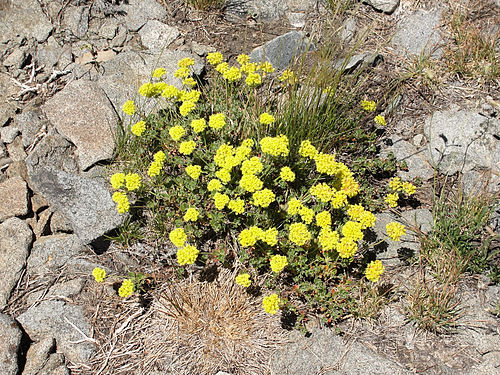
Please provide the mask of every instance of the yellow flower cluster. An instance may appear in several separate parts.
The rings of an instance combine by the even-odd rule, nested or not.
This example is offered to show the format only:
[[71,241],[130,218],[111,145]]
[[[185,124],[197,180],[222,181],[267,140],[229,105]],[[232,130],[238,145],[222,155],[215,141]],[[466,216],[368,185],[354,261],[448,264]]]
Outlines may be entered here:
[[252,193],[256,191],[261,190],[263,187],[263,183],[259,178],[254,175],[250,174],[243,174],[239,182],[239,186],[246,191]]
[[295,215],[299,213],[299,212],[303,206],[301,201],[296,198],[292,198],[288,203],[288,207],[287,212],[289,215]]
[[139,175],[135,173],[128,173],[125,177],[125,185],[127,189],[127,190],[132,191],[137,190],[140,188],[141,184],[141,179]]
[[180,114],[185,117],[193,110],[195,109],[196,105],[193,101],[186,100],[188,101],[185,101],[180,105],[179,110]]
[[234,82],[239,80],[242,76],[240,69],[236,68],[238,67],[232,66],[234,67],[231,67],[223,73],[223,78],[230,82]]
[[335,191],[329,186],[325,183],[318,183],[320,184],[313,185],[309,190],[310,194],[315,197],[319,199],[322,202],[326,202],[324,203],[331,201],[335,193]]
[[125,174],[123,173],[116,173],[111,176],[110,181],[111,184],[114,190],[118,189],[122,187],[125,181]]
[[198,220],[199,215],[199,211],[195,208],[188,208],[188,209],[183,217],[184,221],[191,221],[196,222],[194,221]]
[[159,151],[153,155],[154,159],[154,160],[151,164],[148,170],[148,174],[150,177],[154,177],[159,175],[165,161],[166,157],[163,151]]
[[178,125],[176,126],[174,126],[169,129],[169,134],[171,138],[175,141],[179,141],[185,134],[185,130],[182,126]]
[[201,173],[201,166],[197,165],[189,165],[185,168],[187,175],[196,180],[198,179]]
[[199,133],[205,130],[206,126],[207,126],[206,123],[205,119],[196,119],[191,121],[191,126],[196,133]]
[[376,105],[374,101],[361,100],[361,106],[363,109],[364,110],[368,112],[374,112],[376,109]]
[[352,221],[347,221],[343,226],[341,231],[342,231],[343,236],[350,239],[355,242],[363,239],[363,236],[362,227],[360,223]]
[[164,82],[150,83],[152,82],[146,82],[139,87],[138,93],[142,96],[149,98],[151,97],[155,97],[161,94],[164,89],[166,85]]
[[254,175],[262,171],[263,167],[262,163],[258,157],[255,156],[251,158],[242,162],[241,170],[243,175],[247,175],[250,174]]
[[188,141],[182,142],[181,143],[179,147],[179,151],[180,153],[185,155],[189,155],[193,152],[196,147],[196,143],[192,140]]
[[385,203],[387,203],[391,208],[397,207],[398,203],[399,195],[398,193],[389,193],[385,198]]
[[188,67],[180,67],[179,70],[178,68],[174,74],[174,77],[183,79],[188,77],[190,75],[190,71]]
[[303,207],[299,210],[299,214],[301,217],[302,221],[303,221],[307,224],[313,223],[312,222],[315,216],[315,214],[314,210],[304,206],[301,206]]
[[213,53],[208,53],[206,58],[209,63],[214,66],[220,64],[223,60],[223,55],[219,52],[211,52]]
[[104,280],[106,276],[106,272],[104,269],[97,267],[93,269],[92,274],[95,279],[95,281],[99,283],[104,281]]
[[121,192],[115,192],[112,197],[112,199],[116,204],[117,202],[117,211],[121,214],[122,214],[129,211],[130,206],[127,195]]
[[369,263],[365,271],[366,278],[371,281],[373,282],[377,282],[382,274],[384,273],[385,269],[385,268],[380,260],[376,260]]
[[349,237],[345,237],[341,239],[341,240],[337,245],[337,253],[338,251],[340,257],[343,258],[350,258],[356,253],[357,249],[357,243],[350,238]]
[[217,149],[216,153],[213,158],[216,165],[222,168],[228,169],[232,169],[234,165],[234,160],[233,156],[234,150],[232,146],[228,144],[224,143]]
[[218,191],[222,188],[222,184],[220,180],[215,179],[211,179],[207,185],[207,190],[211,192],[214,191]]
[[264,125],[268,125],[275,122],[275,120],[274,116],[273,116],[268,113],[262,113],[259,118],[259,122]]
[[306,225],[302,223],[292,223],[289,228],[289,236],[288,238],[294,243],[299,246],[302,246],[311,239],[311,234],[308,230]]
[[122,107],[123,112],[128,115],[131,116],[136,113],[136,108],[134,102],[131,100],[129,100],[125,102]]
[[369,228],[374,226],[376,219],[375,215],[369,211],[366,211],[361,205],[357,204],[355,205],[350,205],[347,210],[347,213],[350,218],[360,223],[363,230],[364,229]]
[[263,73],[272,73],[276,70],[275,69],[270,62],[266,61],[259,64],[260,71],[261,69]]
[[351,198],[357,195],[359,191],[359,185],[352,176],[347,176],[349,177],[342,178],[341,185],[342,190],[347,194],[347,196]]
[[279,309],[279,305],[281,301],[277,294],[271,294],[271,295],[264,297],[262,303],[263,309],[268,313],[272,315],[276,314],[277,313]]
[[214,199],[214,203],[217,209],[222,210],[229,201],[230,199],[228,195],[217,192],[214,196],[213,199]]
[[178,61],[178,67],[181,68],[186,68],[195,64],[195,62],[193,58],[186,57]]
[[288,265],[288,261],[286,256],[276,255],[274,255],[270,260],[270,266],[273,272],[278,273],[287,265]]
[[297,78],[294,72],[288,69],[287,69],[283,71],[279,78],[280,81],[282,82],[287,81],[291,84],[293,84],[297,82]]
[[263,153],[269,154],[273,156],[286,156],[289,154],[288,143],[289,145],[288,138],[284,135],[280,135],[277,137],[265,137],[260,141],[260,145]]
[[214,114],[210,115],[209,120],[209,126],[212,128],[217,130],[222,128],[226,123],[225,116],[223,113],[216,113],[218,114]]
[[218,64],[217,64],[216,68],[215,68],[218,73],[223,74],[229,70],[229,64],[226,62],[222,62]]
[[257,73],[249,73],[246,78],[245,81],[245,82],[248,86],[253,87],[260,85],[262,82],[262,76]]
[[286,167],[282,167],[280,171],[280,176],[283,181],[288,182],[293,182],[295,179],[295,174],[289,167],[285,166]]
[[241,54],[239,55],[238,55],[237,59],[236,59],[238,63],[242,66],[249,63],[250,61],[250,56],[249,56],[246,54]]
[[187,236],[183,228],[176,228],[170,232],[169,237],[170,241],[177,247],[179,248],[184,246],[187,240]]
[[242,65],[240,70],[248,75],[254,73],[260,69],[259,65],[255,63],[247,63],[243,65]]
[[118,291],[119,296],[123,298],[127,298],[133,294],[134,290],[134,284],[132,280],[131,279],[127,279],[123,281]]
[[145,121],[140,121],[132,125],[131,130],[131,132],[135,135],[140,137],[142,134],[146,129],[146,125]]
[[391,239],[395,241],[399,241],[401,237],[402,236],[406,234],[405,226],[399,223],[395,222],[391,222],[386,225],[386,230],[388,235]]
[[322,249],[322,251],[330,251],[336,249],[339,243],[339,235],[337,231],[333,231],[330,226],[324,226],[320,231],[318,239]]
[[229,201],[228,206],[228,208],[236,214],[238,214],[238,215],[243,213],[245,208],[245,201],[239,198],[234,200],[233,199]]
[[231,175],[229,170],[223,168],[215,172],[216,177],[225,184],[229,182],[231,179]]
[[381,126],[385,126],[386,124],[386,120],[384,116],[382,115],[377,115],[376,117],[375,115],[374,121],[377,125]]
[[316,215],[316,222],[317,226],[321,228],[325,228],[330,226],[332,222],[331,214],[327,211],[322,211],[317,214]]
[[314,158],[316,164],[316,168],[319,173],[323,173],[331,176],[335,175],[338,171],[338,164],[335,160],[335,155],[331,154],[317,153]]
[[178,249],[177,252],[177,260],[180,265],[193,264],[196,260],[198,256],[199,252],[199,250],[195,247],[191,245],[186,246]]
[[180,93],[178,89],[175,86],[167,84],[163,90],[161,94],[161,96],[167,99],[177,98],[178,97]]
[[239,274],[235,279],[235,282],[239,285],[244,286],[242,287],[248,288],[251,284],[250,275],[247,273],[241,273],[243,274]]
[[347,204],[347,196],[344,191],[336,191],[331,201],[330,202],[333,208],[337,209],[341,208]]
[[317,149],[313,146],[309,140],[306,140],[301,142],[299,149],[299,154],[303,157],[314,159],[318,153]]
[[240,234],[238,238],[240,243],[243,247],[249,247],[255,245],[255,244],[261,237],[264,231],[262,229],[255,226],[243,230]]
[[254,200],[253,204],[261,207],[266,208],[273,202],[275,201],[275,195],[271,190],[266,188],[267,189],[260,190],[253,193],[253,200]]
[[160,78],[166,75],[166,70],[163,68],[158,68],[154,70],[152,74],[152,77],[156,78]]

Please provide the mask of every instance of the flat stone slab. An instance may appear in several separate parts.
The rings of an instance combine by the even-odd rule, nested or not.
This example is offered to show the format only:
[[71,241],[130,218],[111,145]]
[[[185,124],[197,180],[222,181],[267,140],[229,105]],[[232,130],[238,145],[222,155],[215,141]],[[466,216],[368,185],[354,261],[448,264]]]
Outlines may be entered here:
[[0,314],[0,373],[3,375],[18,375],[18,352],[20,347],[22,334],[15,321],[8,315]]
[[0,222],[15,216],[22,216],[28,214],[28,191],[26,182],[20,177],[14,177],[6,180],[2,183],[0,183]]
[[10,0],[2,2],[6,4],[0,12],[0,43],[5,42],[14,38],[18,35],[24,36],[29,38],[33,37],[39,42],[43,42],[48,38],[53,27],[47,16],[43,12],[39,2],[35,0]]
[[156,20],[149,20],[138,32],[141,39],[142,44],[148,49],[155,50],[161,50],[169,46],[180,34],[179,30],[166,24]]
[[77,148],[78,159],[81,170],[86,170],[98,161],[106,160],[112,157],[114,148],[114,140],[113,136],[117,122],[117,117],[106,95],[96,83],[84,80],[78,80],[72,82],[45,103],[42,108],[49,121],[55,126],[59,133],[72,142]]
[[375,9],[386,13],[389,14],[393,13],[399,5],[400,1],[401,0],[363,0],[363,3],[370,5]]

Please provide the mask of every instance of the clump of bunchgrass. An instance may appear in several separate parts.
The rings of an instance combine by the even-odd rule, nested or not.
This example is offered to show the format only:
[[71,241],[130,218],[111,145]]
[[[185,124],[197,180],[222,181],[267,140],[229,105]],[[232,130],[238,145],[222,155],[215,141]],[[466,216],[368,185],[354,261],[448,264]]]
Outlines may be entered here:
[[194,9],[205,11],[221,9],[223,8],[226,2],[226,0],[184,0],[187,4],[191,5]]

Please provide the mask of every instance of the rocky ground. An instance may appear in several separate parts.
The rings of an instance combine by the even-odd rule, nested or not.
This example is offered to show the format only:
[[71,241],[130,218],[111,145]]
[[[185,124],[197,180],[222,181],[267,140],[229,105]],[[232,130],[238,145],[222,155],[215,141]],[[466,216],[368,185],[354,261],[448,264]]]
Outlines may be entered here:
[[[202,72],[205,53],[218,50],[232,57],[244,51],[258,57],[266,56],[275,66],[286,67],[293,56],[282,52],[310,47],[307,37],[313,38],[318,18],[329,16],[323,1],[303,0],[230,0],[224,12],[201,13],[191,11],[179,1],[133,0],[125,1],[87,0],[0,0],[0,331],[0,373],[6,375],[92,373],[88,365],[99,351],[88,302],[92,269],[106,261],[98,256],[109,249],[103,236],[120,226],[125,218],[117,213],[107,185],[105,164],[114,156],[114,131],[123,101],[135,97],[138,84],[148,79],[153,67],[160,66],[173,73],[180,58],[191,56],[197,61],[196,70]],[[405,320],[398,298],[386,307],[377,325],[356,321],[345,323],[342,336],[311,326],[311,336],[305,337],[296,331],[290,335],[288,344],[271,359],[274,374],[411,374],[500,374],[500,320],[488,312],[500,299],[500,287],[491,285],[483,276],[473,276],[461,284],[460,294],[464,312],[454,335],[434,335],[421,332]],[[396,97],[392,111],[397,112],[389,124],[391,135],[385,138],[382,153],[393,152],[399,161],[405,161],[409,169],[399,172],[402,178],[431,181],[436,171],[449,175],[461,172],[466,190],[471,191],[487,176],[487,189],[498,192],[500,171],[499,91],[475,91],[464,100],[444,96],[439,106],[412,108],[409,97]],[[431,1],[365,0],[358,16],[345,20],[341,32],[347,44],[361,28],[360,24],[369,17],[389,25],[394,36],[376,60],[372,51],[353,57],[348,66],[354,69],[361,61],[378,60],[378,69],[390,68],[394,57],[417,55],[430,48],[437,58],[442,51],[441,3]],[[405,264],[404,250],[419,251],[415,236],[409,236],[401,244],[389,246],[380,255],[393,279],[403,284],[415,275]],[[428,232],[433,216],[427,207],[405,211],[405,219]],[[125,268],[134,266],[134,253],[121,254],[113,253]],[[383,230],[385,223],[398,218],[383,213],[378,219],[378,230]],[[499,1],[490,3],[496,14],[500,13]],[[498,232],[498,213],[490,227]]]

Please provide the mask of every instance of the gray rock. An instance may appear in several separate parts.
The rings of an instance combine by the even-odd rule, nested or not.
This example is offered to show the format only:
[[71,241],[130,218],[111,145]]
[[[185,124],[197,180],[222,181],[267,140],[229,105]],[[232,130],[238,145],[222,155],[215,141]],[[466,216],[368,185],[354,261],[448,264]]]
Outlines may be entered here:
[[79,38],[83,38],[88,31],[89,21],[89,7],[83,6],[78,7],[74,6],[68,7],[64,10],[64,15],[62,23],[62,27],[69,29],[73,34],[75,36]]
[[25,181],[29,180],[28,179],[27,169],[26,165],[24,161],[13,161],[9,166],[5,172],[8,178],[15,178],[20,177]]
[[[5,125],[15,113],[16,106],[14,102],[10,98],[10,96],[14,95],[18,92],[18,88],[12,82],[9,75],[0,72],[0,127]],[[1,27],[1,20],[0,22],[0,29]],[[0,13],[0,19],[2,17]]]
[[400,0],[363,0],[363,3],[370,5],[375,9],[386,13],[390,14],[394,12],[398,6],[400,2]]
[[38,0],[9,0],[10,6],[0,12],[0,43],[4,43],[15,38],[18,35],[35,38],[39,42],[44,42],[49,36],[53,27],[46,15],[44,14]]
[[55,352],[56,348],[56,343],[54,337],[48,336],[43,338],[38,342],[34,342],[30,347],[26,355],[26,363],[23,371],[23,375],[38,375],[47,363],[51,354]]
[[29,176],[36,174],[39,168],[47,167],[64,171],[70,173],[78,173],[79,169],[74,154],[74,146],[60,135],[53,132],[41,140],[26,159]]
[[32,242],[32,232],[28,225],[23,221],[17,218],[11,218],[0,224],[0,273],[2,276],[2,283],[0,283],[0,308],[3,308],[7,302],[9,297],[19,278],[24,267],[29,253],[29,249]]
[[76,145],[80,169],[85,170],[97,162],[111,158],[114,147],[114,140],[113,135],[116,127],[117,117],[104,92],[93,82],[82,80],[72,82],[45,103],[42,108],[49,121],[55,126],[59,133]]
[[24,147],[22,143],[22,138],[18,135],[11,143],[7,145],[7,150],[10,158],[14,161],[22,161],[26,159],[27,155],[24,149]]
[[20,48],[16,49],[5,58],[3,62],[3,65],[7,67],[11,67],[16,69],[20,69],[23,65],[26,60],[27,56],[26,52],[24,48]]
[[357,26],[356,20],[357,19],[353,17],[349,17],[343,24],[342,26],[342,30],[340,36],[341,40],[345,43],[347,43],[351,41],[355,34]]
[[305,26],[307,17],[308,16],[304,13],[300,12],[288,12],[287,15],[288,20],[291,26],[297,28],[301,28]]
[[313,331],[310,337],[305,337],[297,331],[292,332],[289,338],[291,342],[273,356],[271,360],[271,368],[273,373],[295,375],[314,374],[335,375],[359,375],[369,373],[380,375],[395,375],[412,374],[395,363],[373,352],[359,342],[344,342],[341,337],[326,329],[318,329]]
[[86,363],[95,350],[95,346],[93,342],[85,341],[81,342],[84,338],[78,330],[90,338],[91,334],[91,329],[89,324],[84,315],[81,307],[68,304],[62,301],[43,301],[37,305],[30,308],[24,313],[20,315],[17,319],[25,331],[32,340],[38,341],[47,336],[55,338],[59,350],[72,362],[76,364],[81,363]]
[[22,135],[23,146],[26,147],[30,146],[35,140],[38,133],[43,127],[44,123],[41,118],[41,113],[36,110],[27,110],[14,117],[14,122],[15,126],[21,129]]
[[42,196],[38,194],[34,194],[31,198],[31,206],[34,213],[38,213],[42,210],[46,209],[48,207],[48,203],[47,202]]
[[291,63],[293,59],[297,57],[304,52],[311,51],[315,49],[314,45],[300,32],[296,31],[292,31],[280,36],[253,50],[250,55],[251,60],[255,62],[269,61],[276,69],[281,70],[286,68]]
[[429,142],[429,148],[433,162],[442,174],[453,174],[458,171],[467,172],[478,167],[500,171],[500,142],[497,138],[500,133],[500,120],[493,118],[488,118],[474,111],[460,110],[437,111],[425,120],[424,127],[424,132]]
[[122,11],[126,13],[125,22],[129,31],[138,31],[149,20],[157,20],[162,21],[166,18],[167,14],[166,10],[154,0],[130,0],[127,2],[121,2],[120,7],[116,7],[118,11]]
[[117,212],[106,182],[100,179],[92,179],[45,167],[37,168],[37,171],[29,176],[34,190],[44,196],[51,206],[62,212],[72,224],[73,230],[83,244],[88,244],[121,225],[126,215],[121,215]]
[[287,0],[227,0],[225,6],[226,17],[230,20],[235,20],[238,18],[245,18],[249,16],[258,21],[269,21],[276,20],[284,16],[289,8]]
[[61,211],[56,210],[53,214],[51,218],[50,224],[50,228],[51,232],[55,234],[58,233],[68,233],[73,231],[72,225],[71,223]]
[[44,290],[32,293],[33,294],[28,295],[27,300],[28,305],[32,305],[39,300],[66,300],[80,293],[83,288],[85,282],[82,278],[77,278],[65,282],[56,284],[50,288],[47,292]]
[[128,36],[126,27],[120,25],[117,32],[115,36],[112,40],[110,45],[114,48],[118,48],[122,46],[123,46],[126,41]]
[[110,18],[105,20],[105,21],[101,26],[99,30],[99,35],[104,38],[111,40],[112,39],[116,36],[118,29],[118,20],[113,18]]
[[0,314],[0,373],[3,375],[18,375],[18,352],[20,348],[22,333],[13,319],[9,315]]
[[[152,71],[158,67],[162,67],[166,69],[167,73],[164,80],[167,84],[172,84],[180,88],[182,83],[179,79],[172,77],[177,68],[177,62],[181,59],[187,57],[191,57],[195,59],[194,74],[200,74],[204,66],[197,57],[186,52],[165,50],[156,52],[125,52],[121,53],[114,59],[102,64],[104,75],[99,78],[98,82],[99,86],[103,89],[118,113],[122,115],[123,113],[121,109],[124,102],[128,100],[137,100],[139,96],[137,92],[139,84],[150,81]],[[154,107],[154,101],[150,100],[140,104],[146,114]]]
[[49,233],[46,233],[50,225],[50,219],[52,215],[52,211],[48,209],[46,209],[39,214],[36,223],[32,229],[36,239],[38,240],[41,237],[48,234]]
[[215,375],[233,375],[229,373],[228,372],[220,371]]
[[138,33],[141,39],[142,44],[148,49],[161,51],[163,49],[168,47],[180,34],[179,30],[175,27],[168,26],[168,25],[163,23],[156,20],[149,20],[139,31]]
[[53,67],[58,66],[59,69],[64,69],[69,62],[71,62],[72,56],[71,48],[69,46],[65,47],[59,45],[55,38],[51,36],[48,38],[47,42],[42,45],[38,46],[36,54],[37,66],[45,66],[45,71],[51,73]]
[[3,142],[8,144],[13,142],[15,138],[19,133],[19,128],[15,126],[7,126],[0,129],[0,135],[1,139]]
[[33,247],[30,255],[28,259],[28,274],[35,275],[45,276],[47,273],[56,271],[65,264],[72,258],[80,253],[82,249],[81,243],[77,236],[70,234],[58,234],[56,235],[44,236],[33,243]]
[[383,60],[383,56],[377,53],[372,53],[369,52],[365,53],[352,56],[347,60],[346,58],[336,61],[334,65],[334,69],[341,70],[344,72],[351,72],[359,68],[365,68],[369,66],[373,67],[379,64]]
[[419,55],[423,53],[429,54],[433,57],[438,58],[442,55],[442,48],[435,48],[441,40],[441,36],[438,29],[441,22],[442,10],[430,10],[428,11],[420,9],[410,15],[399,23],[393,38],[392,42],[398,53],[409,53],[415,55]]
[[28,192],[26,182],[20,177],[16,177],[14,178],[10,178],[0,184],[0,221],[4,221],[10,217],[27,215],[28,211]]

